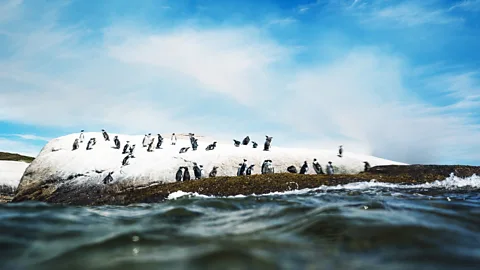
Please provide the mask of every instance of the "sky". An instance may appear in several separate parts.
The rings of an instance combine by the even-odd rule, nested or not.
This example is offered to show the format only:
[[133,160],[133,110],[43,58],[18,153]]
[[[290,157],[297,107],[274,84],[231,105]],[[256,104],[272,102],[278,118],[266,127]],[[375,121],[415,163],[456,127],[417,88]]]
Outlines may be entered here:
[[36,156],[49,139],[81,131],[99,131],[103,128],[112,133],[144,134],[193,132],[222,139],[241,139],[247,135],[262,143],[266,135],[273,136],[272,144],[277,146],[335,149],[341,144],[348,151],[369,154],[406,163],[480,165],[480,0],[424,0],[420,1],[368,0],[245,0],[239,1],[187,0],[94,0],[49,1],[43,0],[0,0],[0,150]]

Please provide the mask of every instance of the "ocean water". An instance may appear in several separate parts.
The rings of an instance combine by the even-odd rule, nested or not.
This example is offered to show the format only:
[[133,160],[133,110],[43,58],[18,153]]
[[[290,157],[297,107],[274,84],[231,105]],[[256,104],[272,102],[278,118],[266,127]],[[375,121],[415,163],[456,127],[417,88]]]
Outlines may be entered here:
[[263,195],[238,196],[223,198],[176,192],[163,203],[123,206],[79,207],[54,205],[36,202],[0,205],[0,269],[268,269],[480,269],[480,177],[473,176],[465,179],[452,177],[432,184],[409,186],[367,182],[334,187],[324,187]]

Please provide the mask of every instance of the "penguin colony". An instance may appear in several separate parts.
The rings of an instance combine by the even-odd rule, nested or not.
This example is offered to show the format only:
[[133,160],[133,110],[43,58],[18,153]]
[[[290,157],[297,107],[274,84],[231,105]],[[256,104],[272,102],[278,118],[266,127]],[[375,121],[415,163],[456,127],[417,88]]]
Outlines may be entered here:
[[[130,141],[126,141],[122,149],[120,140],[117,135],[113,137],[114,149],[121,149],[123,154],[125,155],[121,162],[122,166],[129,166],[130,160],[134,157],[135,144],[130,145]],[[147,148],[146,152],[152,152],[156,149],[161,149],[164,139],[161,134],[157,134],[157,142],[155,146],[155,139],[150,132],[143,137],[142,144],[143,148]],[[193,162],[193,175],[195,180],[201,179],[207,177],[216,177],[218,167],[214,166],[207,176],[204,171],[203,166]],[[255,163],[248,165],[247,160],[243,158],[243,162],[238,165],[237,176],[247,175],[251,175],[254,170]],[[185,181],[191,181],[190,169],[186,166],[180,166],[175,175],[176,182]],[[191,148],[193,152],[198,150],[198,139],[196,139],[194,133],[189,133],[191,147],[182,147],[179,151],[180,154],[185,153]],[[261,167],[261,174],[270,174],[274,173],[273,160],[264,160]],[[252,148],[257,148],[259,144],[252,140],[247,136],[241,141],[233,139],[234,147],[247,146],[252,141]],[[305,160],[299,172],[294,165],[287,167],[287,172],[292,173],[306,174],[309,170],[309,164]],[[74,140],[72,151],[79,149],[80,145],[85,139],[84,134],[84,130],[81,130],[79,137]],[[316,174],[324,174],[322,167],[315,157],[311,165]],[[266,135],[263,151],[269,151],[270,149],[273,137]],[[335,173],[334,168],[330,160],[326,166],[326,175],[332,175]],[[96,143],[96,138],[90,138],[87,143],[86,150],[91,150]],[[109,172],[103,181],[104,184],[108,184],[114,181],[112,176],[113,172]],[[215,141],[205,148],[205,151],[214,151],[218,143]],[[110,137],[106,131],[102,128],[102,134],[105,141],[110,141]],[[176,145],[177,139],[176,134],[172,132],[171,139],[171,145]],[[343,146],[339,145],[338,158],[343,157]],[[364,172],[368,171],[371,167],[367,161],[364,161]]]

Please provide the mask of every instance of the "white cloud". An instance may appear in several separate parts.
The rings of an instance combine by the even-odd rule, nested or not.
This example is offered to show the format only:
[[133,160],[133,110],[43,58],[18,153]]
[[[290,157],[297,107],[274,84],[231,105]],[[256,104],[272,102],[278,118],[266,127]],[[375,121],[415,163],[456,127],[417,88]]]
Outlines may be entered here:
[[399,25],[412,26],[427,24],[439,24],[439,25],[463,22],[463,18],[455,17],[447,12],[449,11],[440,9],[427,7],[415,2],[406,2],[393,6],[388,6],[372,12],[373,19],[378,19],[389,20],[398,23]]
[[480,0],[464,0],[458,2],[451,7],[450,6],[449,11],[457,9],[458,10],[463,10],[477,12],[475,11],[480,11]]
[[288,25],[296,22],[297,20],[290,17],[286,17],[288,18],[274,19],[269,21],[268,24],[271,25]]
[[42,147],[36,146],[32,144],[27,143],[9,139],[3,138],[0,137],[0,152],[7,152],[20,154],[33,157],[36,157],[40,151]]

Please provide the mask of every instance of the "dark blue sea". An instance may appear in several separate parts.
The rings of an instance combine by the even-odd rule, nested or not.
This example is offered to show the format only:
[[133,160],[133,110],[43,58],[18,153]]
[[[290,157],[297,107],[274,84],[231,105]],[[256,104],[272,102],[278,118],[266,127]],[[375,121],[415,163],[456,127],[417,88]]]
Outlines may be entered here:
[[165,202],[124,206],[109,206],[89,207],[65,206],[34,202],[0,205],[0,269],[12,270],[19,269],[220,269],[446,269],[480,269],[480,176],[465,179],[451,178],[431,184],[408,186],[377,183],[363,183],[263,195],[240,196],[223,198],[176,192]]

